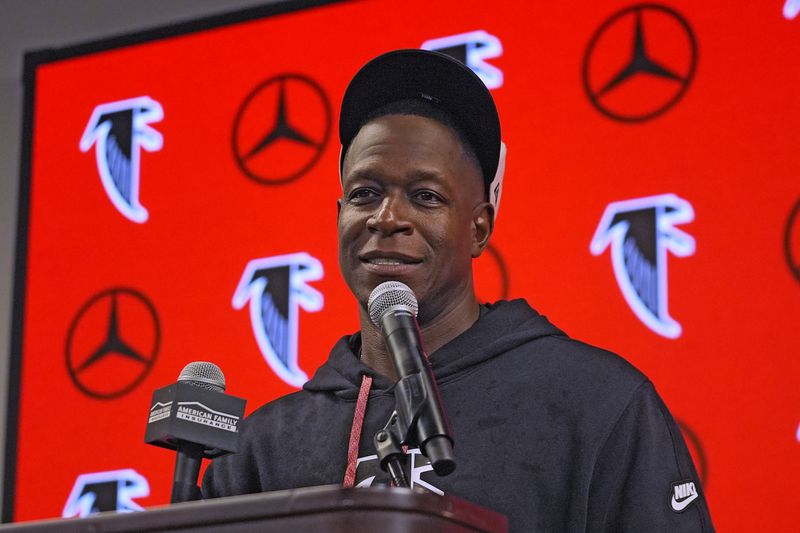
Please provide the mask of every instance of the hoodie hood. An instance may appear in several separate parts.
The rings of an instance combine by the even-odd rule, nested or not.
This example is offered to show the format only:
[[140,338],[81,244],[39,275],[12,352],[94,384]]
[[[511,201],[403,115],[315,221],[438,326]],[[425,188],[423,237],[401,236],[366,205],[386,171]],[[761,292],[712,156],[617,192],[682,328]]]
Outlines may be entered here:
[[[429,356],[433,371],[438,383],[444,383],[466,370],[503,354],[521,345],[546,336],[567,336],[532,308],[522,299],[483,305],[479,319],[466,331]],[[396,385],[390,379],[376,372],[361,361],[357,355],[361,342],[360,333],[341,338],[333,348],[326,363],[318,369],[313,378],[304,385],[304,389],[311,392],[330,392],[343,399],[356,399],[363,374],[373,377],[373,391],[377,393],[390,391]]]

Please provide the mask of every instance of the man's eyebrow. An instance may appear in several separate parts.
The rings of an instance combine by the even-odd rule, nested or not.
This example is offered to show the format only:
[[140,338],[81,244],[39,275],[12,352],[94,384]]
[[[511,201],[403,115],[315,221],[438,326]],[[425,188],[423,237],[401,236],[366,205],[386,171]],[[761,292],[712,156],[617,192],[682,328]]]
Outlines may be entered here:
[[419,169],[412,172],[409,178],[408,185],[416,185],[427,182],[437,185],[440,188],[447,193],[451,192],[452,185],[441,172],[434,170]]
[[[367,166],[353,170],[344,177],[345,181],[362,180],[379,181],[384,177],[384,173],[377,169]],[[412,182],[427,180],[436,181],[444,181],[443,174],[437,170],[427,169],[414,169],[406,177]]]
[[434,170],[422,169],[416,169],[410,173],[411,180],[416,181],[428,180],[437,181],[444,181],[444,177],[442,173],[438,171]]
[[367,168],[361,168],[349,173],[343,178],[342,183],[343,188],[347,189],[347,188],[352,186],[352,184],[357,183],[377,184],[381,181],[380,174],[373,169]]

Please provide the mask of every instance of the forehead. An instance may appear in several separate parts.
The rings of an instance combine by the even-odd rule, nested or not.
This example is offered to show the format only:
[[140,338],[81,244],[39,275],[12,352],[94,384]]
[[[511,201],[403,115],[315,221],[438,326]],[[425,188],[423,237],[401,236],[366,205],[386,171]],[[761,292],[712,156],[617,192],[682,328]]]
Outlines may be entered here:
[[416,115],[397,115],[393,114],[375,118],[363,126],[348,148],[343,165],[343,180],[378,170],[392,172],[422,170],[437,171],[444,174],[451,175],[466,183],[475,184],[482,188],[482,178],[478,169],[471,164],[457,135],[452,129],[436,120]]

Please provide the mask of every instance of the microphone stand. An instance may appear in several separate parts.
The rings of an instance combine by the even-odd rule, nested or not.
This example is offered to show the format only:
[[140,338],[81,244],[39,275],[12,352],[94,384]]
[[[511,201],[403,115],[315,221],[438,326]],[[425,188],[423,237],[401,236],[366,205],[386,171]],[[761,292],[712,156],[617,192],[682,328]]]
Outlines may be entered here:
[[[373,440],[381,468],[389,473],[395,485],[399,487],[410,487],[404,469],[406,456],[403,452],[402,445],[420,446],[417,429],[421,414],[429,412],[433,391],[429,391],[420,373],[413,373],[399,380],[395,388],[396,407],[384,428],[378,431]],[[436,435],[425,442],[428,459],[432,459],[431,454],[439,458],[442,449],[452,450],[452,444],[446,436]],[[437,474],[444,476],[456,469],[451,450],[446,456],[449,460],[444,468],[440,468]]]
[[202,499],[202,495],[197,483],[200,468],[205,448],[203,445],[186,441],[178,441],[177,448],[177,456],[174,473],[174,477],[171,498],[171,503],[178,503],[198,500]]
[[377,453],[380,465],[383,470],[388,471],[395,486],[406,488],[410,486],[404,470],[406,456],[403,452],[402,445],[403,437],[405,433],[400,430],[398,423],[398,416],[395,410],[391,415],[385,427],[377,432],[373,440]]

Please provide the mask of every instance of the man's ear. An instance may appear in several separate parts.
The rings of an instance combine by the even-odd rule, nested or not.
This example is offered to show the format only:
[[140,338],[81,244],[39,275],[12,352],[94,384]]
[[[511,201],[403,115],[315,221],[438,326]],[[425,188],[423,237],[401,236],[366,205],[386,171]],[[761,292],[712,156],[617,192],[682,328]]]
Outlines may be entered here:
[[473,236],[472,249],[471,253],[473,258],[479,257],[488,244],[493,231],[494,221],[494,208],[489,202],[484,202],[475,207],[473,213],[472,222]]

